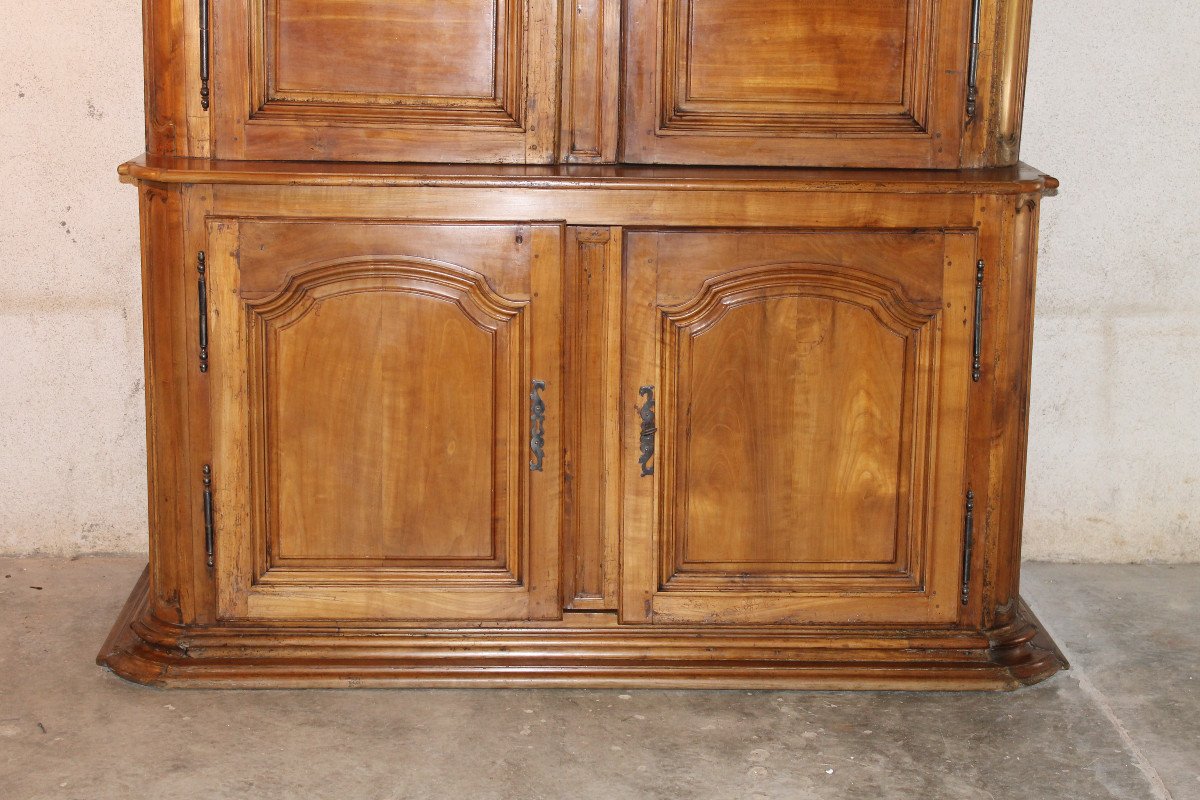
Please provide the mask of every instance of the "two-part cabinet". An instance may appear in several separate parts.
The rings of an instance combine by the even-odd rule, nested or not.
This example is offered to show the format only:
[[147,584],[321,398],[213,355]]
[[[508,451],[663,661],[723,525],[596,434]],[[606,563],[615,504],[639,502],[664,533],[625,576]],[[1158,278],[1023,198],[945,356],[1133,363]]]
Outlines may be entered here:
[[146,5],[148,154],[121,169],[141,193],[150,493],[150,564],[99,657],[121,675],[144,682],[205,686],[452,685],[1007,688],[1047,677],[1064,663],[1017,594],[1038,204],[1054,180],[1016,162],[1029,5],[1015,0],[626,0],[151,0]]

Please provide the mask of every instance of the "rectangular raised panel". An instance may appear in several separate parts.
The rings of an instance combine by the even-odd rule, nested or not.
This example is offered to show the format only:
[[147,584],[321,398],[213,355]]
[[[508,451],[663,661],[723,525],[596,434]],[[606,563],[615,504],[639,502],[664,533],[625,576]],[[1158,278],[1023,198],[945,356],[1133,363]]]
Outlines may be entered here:
[[[557,499],[562,468],[556,455],[561,428],[559,228],[522,225],[418,225],[217,220],[210,225],[213,340],[212,377],[222,389],[214,420],[218,571],[223,617],[499,618],[544,618],[559,613]],[[546,457],[541,472],[530,471],[529,387],[534,379],[545,382],[544,398],[555,416],[546,431]]]
[[946,0],[818,0],[802,3],[779,0],[631,0],[626,32],[625,159],[633,162],[843,166],[949,167],[958,163],[970,5]]
[[216,157],[304,160],[466,161],[543,163],[553,159],[557,125],[557,50],[558,6],[551,0],[403,0],[214,0]]
[[523,0],[458,0],[438,4],[434,14],[428,2],[389,3],[372,0],[263,0],[262,44],[259,48],[255,31],[251,51],[251,77],[257,84],[252,119],[289,119],[315,122],[344,120],[399,125],[453,125],[522,128]]
[[757,0],[753,2],[722,0],[677,0],[668,5],[676,21],[676,69],[684,102],[709,100],[737,103],[750,98],[756,101],[786,103],[867,103],[900,105],[905,93],[906,42],[916,36],[909,23],[921,21],[920,7],[929,3],[904,0],[873,0],[869,2],[838,0]]
[[617,121],[620,89],[620,0],[580,0],[565,5],[562,60],[563,108],[562,161],[580,163],[611,163],[617,159],[618,127]]
[[621,229],[598,227],[572,227],[567,230],[566,271],[568,278],[567,314],[570,321],[566,341],[566,362],[571,420],[566,438],[566,471],[569,479],[564,497],[564,599],[571,610],[609,610],[617,608],[619,561],[620,483],[615,478],[619,471],[620,449]]
[[490,0],[440,0],[434,14],[429,3],[378,0],[267,0],[268,70],[273,79],[272,98],[314,99],[340,95],[358,95],[359,99],[412,98],[496,98],[496,78],[503,75],[508,49],[507,39],[513,9],[519,11],[520,3]]
[[[969,379],[973,237],[935,233],[672,232],[630,232],[626,242],[625,487],[622,618],[629,621],[758,623],[877,622],[948,622],[957,615],[955,558],[960,554],[966,402]],[[657,431],[653,476],[639,473],[635,401],[642,386],[655,386]]]

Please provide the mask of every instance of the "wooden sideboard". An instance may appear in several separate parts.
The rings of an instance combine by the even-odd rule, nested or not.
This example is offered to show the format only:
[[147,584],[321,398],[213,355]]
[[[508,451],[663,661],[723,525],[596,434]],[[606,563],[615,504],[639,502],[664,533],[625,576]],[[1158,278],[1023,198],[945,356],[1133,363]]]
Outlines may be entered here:
[[1046,678],[1066,664],[1018,595],[1036,244],[1040,198],[1058,183],[1017,161],[1029,0],[626,0],[454,0],[146,0],[147,154],[120,169],[141,196],[150,496],[150,562],[98,659],[136,682],[192,686],[687,686],[765,688],[1009,688]]

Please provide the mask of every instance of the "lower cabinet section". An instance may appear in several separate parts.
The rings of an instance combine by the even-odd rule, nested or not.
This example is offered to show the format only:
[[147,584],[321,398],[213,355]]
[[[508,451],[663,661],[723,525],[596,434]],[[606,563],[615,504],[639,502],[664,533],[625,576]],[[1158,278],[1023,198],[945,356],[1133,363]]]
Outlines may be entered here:
[[[1036,210],[1045,179],[1016,170],[1008,181],[938,190],[914,188],[731,185],[708,193],[656,179],[615,188],[566,179],[556,194],[527,177],[498,177],[486,189],[458,186],[459,178],[291,190],[227,178],[203,185],[142,178],[153,560],[99,659],[131,680],[188,685],[571,685],[919,688],[1007,688],[1045,678],[1064,664],[1016,594]],[[754,207],[777,201],[791,224],[764,224]]]

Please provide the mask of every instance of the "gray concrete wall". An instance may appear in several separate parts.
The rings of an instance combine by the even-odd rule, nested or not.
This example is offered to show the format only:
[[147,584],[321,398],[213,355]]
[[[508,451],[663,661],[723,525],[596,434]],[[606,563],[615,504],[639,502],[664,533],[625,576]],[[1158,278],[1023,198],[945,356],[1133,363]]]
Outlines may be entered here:
[[1058,196],[1044,202],[1038,286],[1026,523],[1026,557],[1094,561],[1200,561],[1200,94],[1196,53],[1200,46],[1200,4],[1153,0],[1036,0],[1022,158],[1064,181]]
[[[1025,554],[1032,558],[1099,561],[1200,560],[1200,219],[1200,109],[1194,55],[1200,48],[1200,6],[1163,0],[1040,0],[1036,7],[1023,158],[1064,180],[1060,195],[1047,201],[1043,231]],[[137,552],[146,548],[140,308],[135,192],[116,182],[115,165],[142,150],[139,0],[6,0],[0,48],[0,553]]]
[[0,36],[0,552],[70,554],[99,551],[137,551],[146,549],[145,441],[137,204],[135,189],[117,183],[115,167],[144,148],[142,128],[142,72],[139,0],[4,0]]

